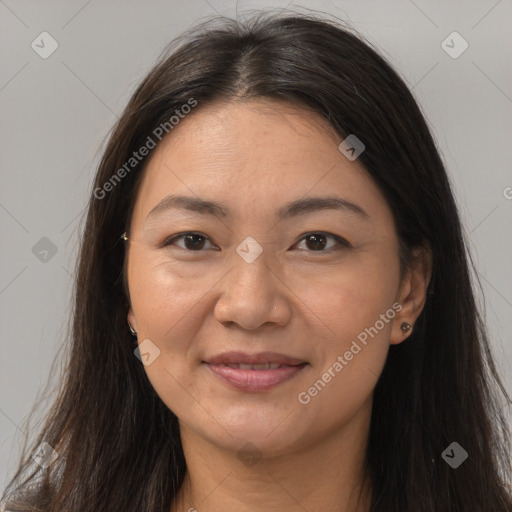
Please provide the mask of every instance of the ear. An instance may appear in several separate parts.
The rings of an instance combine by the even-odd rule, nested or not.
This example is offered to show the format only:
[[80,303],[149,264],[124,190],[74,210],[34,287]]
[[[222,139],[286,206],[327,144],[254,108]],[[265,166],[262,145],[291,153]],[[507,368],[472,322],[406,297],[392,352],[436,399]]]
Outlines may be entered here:
[[136,331],[138,331],[137,324],[136,320],[135,315],[131,306],[130,307],[127,316],[127,321],[130,326]]
[[[397,301],[402,307],[393,320],[390,344],[399,344],[409,337],[414,328],[414,324],[424,307],[427,297],[427,291],[432,273],[432,253],[429,245],[417,247],[412,250],[412,256],[409,268],[402,281],[397,297]],[[404,321],[412,325],[412,329],[404,331],[400,328]]]

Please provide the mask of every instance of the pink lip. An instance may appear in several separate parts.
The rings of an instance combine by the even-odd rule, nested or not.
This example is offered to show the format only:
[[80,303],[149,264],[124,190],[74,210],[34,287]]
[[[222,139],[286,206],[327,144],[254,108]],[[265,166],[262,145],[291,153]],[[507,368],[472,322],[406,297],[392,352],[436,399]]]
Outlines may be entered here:
[[215,375],[236,389],[244,391],[255,392],[268,390],[291,378],[300,372],[308,363],[304,363],[297,365],[284,365],[278,368],[265,370],[239,369],[232,368],[224,365],[214,365],[209,363],[205,363]]

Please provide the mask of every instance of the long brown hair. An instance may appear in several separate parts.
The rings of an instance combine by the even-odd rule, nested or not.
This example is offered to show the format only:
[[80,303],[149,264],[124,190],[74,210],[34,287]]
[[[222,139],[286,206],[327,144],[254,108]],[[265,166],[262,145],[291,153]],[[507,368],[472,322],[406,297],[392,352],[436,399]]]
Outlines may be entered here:
[[[359,159],[379,187],[392,209],[401,243],[407,251],[427,240],[433,252],[433,273],[426,304],[408,341],[390,348],[386,364],[375,389],[367,461],[373,480],[372,512],[512,512],[510,438],[500,400],[510,401],[496,371],[482,317],[477,307],[472,286],[475,274],[462,232],[459,216],[446,172],[421,110],[401,78],[371,45],[342,24],[308,15],[272,14],[257,15],[245,21],[214,20],[193,30],[170,46],[136,90],[112,132],[95,177],[84,228],[76,276],[73,321],[67,365],[56,400],[35,442],[25,454],[4,496],[8,510],[161,512],[168,511],[183,481],[186,468],[177,419],[156,394],[134,352],[133,340],[127,327],[128,301],[123,284],[124,247],[119,237],[128,226],[146,160],[119,171],[158,128],[193,98],[198,107],[214,100],[262,98],[289,101],[319,113],[343,137],[354,133],[367,146]],[[59,455],[46,469],[31,470],[32,455],[43,441]],[[458,469],[451,468],[441,454],[455,440],[470,456]]]

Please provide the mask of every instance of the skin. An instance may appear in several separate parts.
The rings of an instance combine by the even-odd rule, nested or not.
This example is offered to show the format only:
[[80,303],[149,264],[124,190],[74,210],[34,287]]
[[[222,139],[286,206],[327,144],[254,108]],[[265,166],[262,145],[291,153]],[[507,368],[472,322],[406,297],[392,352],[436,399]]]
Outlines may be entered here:
[[[371,482],[363,479],[364,455],[367,443],[374,388],[384,365],[390,344],[402,343],[410,334],[399,329],[403,321],[413,324],[423,308],[431,272],[431,252],[418,249],[411,269],[400,282],[397,233],[391,211],[382,194],[358,160],[350,161],[338,150],[341,139],[324,120],[303,109],[283,102],[256,100],[202,105],[178,124],[151,155],[137,198],[130,228],[126,266],[131,305],[127,318],[141,341],[149,339],[161,352],[144,370],[163,402],[178,416],[188,471],[173,511],[314,511],[367,512],[371,493]],[[220,353],[237,350],[253,353],[264,351],[280,352],[310,363],[299,374],[269,390],[255,393],[230,388],[201,362]],[[402,307],[353,358],[308,404],[299,403],[298,394],[308,390],[350,347],[359,334],[374,324],[396,302]],[[292,200],[331,195],[342,197],[366,210],[368,219],[352,211],[322,210],[278,222],[275,211]],[[228,219],[173,208],[146,219],[155,205],[171,192],[224,203],[232,212]],[[198,253],[182,238],[166,248],[158,244],[181,231],[195,231],[206,237]],[[235,250],[248,235],[258,241],[264,252],[249,264]],[[302,237],[309,232],[336,234],[350,242],[349,248],[329,237],[320,239],[323,249]],[[254,465],[245,464],[237,454],[250,441],[260,458]]]

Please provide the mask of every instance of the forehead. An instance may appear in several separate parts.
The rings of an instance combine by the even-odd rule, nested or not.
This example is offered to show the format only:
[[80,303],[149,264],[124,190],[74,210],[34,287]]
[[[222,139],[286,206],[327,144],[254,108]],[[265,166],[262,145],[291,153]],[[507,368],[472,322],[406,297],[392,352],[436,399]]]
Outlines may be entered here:
[[[268,166],[275,170],[276,164],[295,164],[305,156],[320,159],[319,164],[331,160],[320,156],[328,148],[337,148],[339,137],[330,125],[317,114],[288,103],[269,100],[254,100],[241,102],[217,102],[200,107],[187,117],[168,135],[159,148],[161,152],[178,156],[176,153],[187,152],[187,160],[205,163],[209,169],[218,163],[219,171],[231,171],[233,175],[238,170],[264,171]],[[232,163],[230,168],[223,168],[228,163]],[[212,152],[216,152],[216,158],[212,158]]]
[[342,139],[327,122],[317,114],[288,103],[266,100],[224,103],[220,102],[197,107],[195,111],[180,121],[151,154],[138,195],[135,213],[145,217],[156,204],[169,194],[182,194],[197,196],[230,205],[235,213],[251,215],[257,213],[273,215],[280,205],[308,195],[337,195],[362,201],[377,215],[388,208],[381,193],[362,165],[356,160],[350,161],[337,149]]

